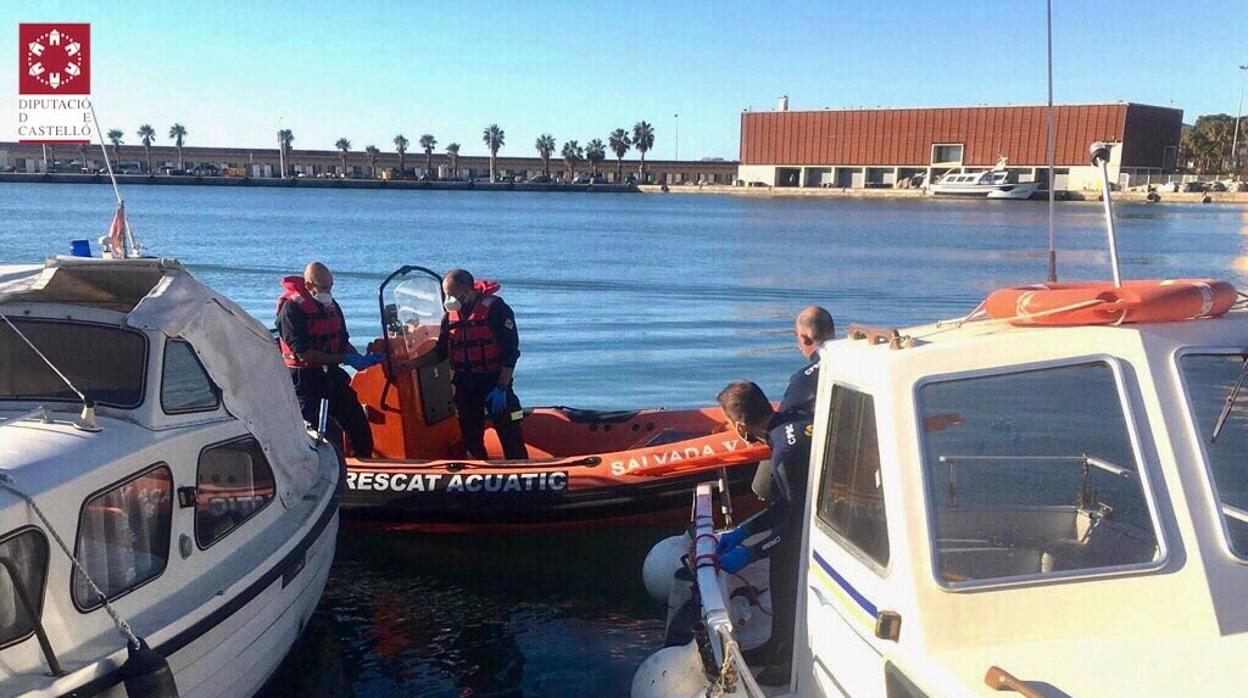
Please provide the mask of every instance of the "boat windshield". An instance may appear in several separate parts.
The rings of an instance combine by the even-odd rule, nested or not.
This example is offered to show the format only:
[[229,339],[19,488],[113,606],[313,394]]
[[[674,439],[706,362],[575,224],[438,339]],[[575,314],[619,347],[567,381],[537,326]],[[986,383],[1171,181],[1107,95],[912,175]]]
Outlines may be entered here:
[[[1231,551],[1238,557],[1248,560],[1248,390],[1232,391],[1248,356],[1241,354],[1188,354],[1181,358],[1180,365],[1197,429],[1197,435],[1203,447],[1216,494],[1221,504],[1225,531]],[[1217,438],[1213,438],[1214,428],[1224,407],[1230,406]],[[1227,405],[1228,396],[1233,401]]]
[[1109,364],[1098,362],[930,383],[919,389],[920,403],[926,429],[924,463],[935,541],[935,566],[941,582],[951,586],[981,582],[1066,575],[1153,563],[1161,558],[1160,537],[1146,497],[1147,490],[1135,454],[1115,376]]
[[[76,322],[10,318],[14,326],[33,344],[90,399],[100,404],[124,408],[136,407],[143,402],[146,368],[146,338],[140,333],[118,327]],[[6,324],[0,322],[0,400],[79,401],[78,395]]]

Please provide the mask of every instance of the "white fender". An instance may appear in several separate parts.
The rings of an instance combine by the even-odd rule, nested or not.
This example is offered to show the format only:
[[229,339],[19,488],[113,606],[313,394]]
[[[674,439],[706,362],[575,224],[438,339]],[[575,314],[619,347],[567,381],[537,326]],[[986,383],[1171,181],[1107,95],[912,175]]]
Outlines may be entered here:
[[635,672],[630,690],[630,698],[703,698],[711,684],[704,674],[696,640],[682,646],[666,647],[648,657]]
[[675,573],[681,568],[681,557],[690,552],[690,542],[687,535],[681,534],[664,539],[653,546],[645,558],[642,572],[644,585],[652,598],[666,605],[668,603]]

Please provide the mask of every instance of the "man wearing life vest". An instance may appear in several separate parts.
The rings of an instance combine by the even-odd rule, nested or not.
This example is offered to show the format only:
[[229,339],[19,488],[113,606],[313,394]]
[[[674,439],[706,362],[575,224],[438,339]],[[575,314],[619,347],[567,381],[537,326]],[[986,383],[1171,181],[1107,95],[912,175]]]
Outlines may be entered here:
[[303,276],[289,276],[282,279],[283,292],[277,301],[276,320],[283,363],[289,368],[304,419],[315,426],[318,422],[321,399],[328,398],[329,414],[346,433],[353,454],[358,458],[372,458],[373,441],[370,427],[357,395],[350,385],[350,378],[339,365],[344,363],[359,371],[380,362],[381,355],[362,355],[351,345],[341,309],[332,297],[333,275],[321,262],[312,262],[306,268]]
[[485,417],[490,416],[507,459],[526,459],[528,455],[521,428],[523,411],[512,385],[515,366],[520,355],[518,334],[513,311],[496,293],[500,287],[495,281],[478,281],[465,269],[452,269],[443,278],[446,313],[443,317],[436,349],[409,364],[414,367],[428,366],[449,359],[453,372],[454,398],[464,445],[469,458],[487,459],[484,441]]
[[[738,381],[729,385],[716,397],[729,423],[745,441],[770,445],[773,495],[767,509],[720,535],[717,551],[721,568],[733,574],[751,562],[765,557],[770,559],[769,578],[773,630],[764,644],[745,653],[750,666],[782,667],[775,674],[787,680],[788,670],[784,668],[791,660],[796,612],[802,528],[813,428],[813,415],[803,411],[776,412],[759,386],[749,381]],[[746,539],[765,532],[761,539],[746,545]]]

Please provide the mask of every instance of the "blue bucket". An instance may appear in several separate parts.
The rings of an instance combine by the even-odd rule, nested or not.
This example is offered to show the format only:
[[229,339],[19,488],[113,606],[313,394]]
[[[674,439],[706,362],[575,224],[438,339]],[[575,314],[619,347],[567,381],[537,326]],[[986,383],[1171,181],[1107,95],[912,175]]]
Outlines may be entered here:
[[76,240],[71,240],[71,255],[77,257],[91,257],[92,254],[89,240],[81,239]]

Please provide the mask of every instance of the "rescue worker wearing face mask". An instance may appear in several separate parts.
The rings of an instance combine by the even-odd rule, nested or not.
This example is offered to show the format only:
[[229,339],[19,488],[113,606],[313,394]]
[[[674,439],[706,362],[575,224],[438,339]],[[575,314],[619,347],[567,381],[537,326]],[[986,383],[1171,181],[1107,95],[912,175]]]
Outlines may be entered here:
[[373,440],[370,427],[357,395],[350,385],[350,378],[339,364],[345,364],[360,371],[381,362],[380,354],[361,355],[351,344],[341,309],[332,297],[333,277],[328,268],[320,262],[308,263],[302,276],[289,276],[282,279],[284,291],[277,301],[276,322],[283,362],[289,368],[304,419],[313,426],[318,424],[321,399],[328,398],[329,414],[346,433],[353,455],[358,458],[372,458]]
[[478,281],[465,269],[452,269],[443,278],[444,306],[445,310],[436,349],[410,363],[412,367],[431,366],[449,358],[453,372],[454,398],[464,445],[469,458],[485,460],[487,456],[484,440],[485,421],[487,414],[495,428],[506,459],[527,459],[528,455],[521,428],[522,407],[513,389],[513,374],[520,354],[518,333],[513,310],[496,293],[500,285],[490,281]]
[[[751,562],[766,557],[770,558],[769,587],[772,604],[772,629],[768,640],[761,646],[746,652],[746,660],[752,666],[775,666],[790,663],[795,619],[801,538],[813,427],[813,415],[800,411],[776,412],[759,386],[746,380],[729,384],[716,398],[731,425],[747,442],[766,442],[772,450],[771,460],[773,497],[767,509],[720,535],[717,551],[721,568],[729,572],[737,572]],[[761,539],[747,545],[746,539],[765,532]],[[779,673],[787,679],[787,671]]]

